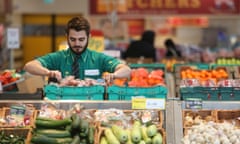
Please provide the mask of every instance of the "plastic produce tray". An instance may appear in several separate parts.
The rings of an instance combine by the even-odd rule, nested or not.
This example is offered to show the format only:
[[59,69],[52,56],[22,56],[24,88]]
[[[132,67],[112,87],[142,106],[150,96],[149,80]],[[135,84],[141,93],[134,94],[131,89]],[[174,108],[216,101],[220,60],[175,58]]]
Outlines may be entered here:
[[143,96],[147,98],[166,98],[167,94],[167,88],[163,86],[147,87],[123,87],[112,85],[107,88],[108,99],[111,100],[131,100],[131,97],[136,96]]
[[61,87],[54,85],[46,85],[44,88],[44,94],[47,99],[52,100],[89,100],[103,100],[104,98],[104,94],[105,90],[104,86],[98,85],[91,86],[87,87],[83,87],[67,86]]

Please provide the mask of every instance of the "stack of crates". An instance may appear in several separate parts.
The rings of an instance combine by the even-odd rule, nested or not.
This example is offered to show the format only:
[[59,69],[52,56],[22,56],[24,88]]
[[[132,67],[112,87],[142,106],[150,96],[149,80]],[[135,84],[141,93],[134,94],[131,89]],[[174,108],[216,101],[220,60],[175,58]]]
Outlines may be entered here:
[[[209,69],[209,65],[208,64],[198,63],[190,63],[188,64],[174,64],[174,71],[175,83],[175,87],[176,97],[181,97],[180,90],[181,75],[181,71],[188,68],[198,69],[202,70],[206,69],[207,70]],[[190,90],[191,91],[193,90],[186,88],[185,91],[187,90],[188,91]]]
[[[199,98],[203,100],[216,101],[227,101],[240,100],[240,96],[238,96],[239,92],[239,88],[230,86],[218,86],[212,87],[202,86],[198,86],[196,87],[185,87],[179,88],[179,94],[181,99],[184,100],[188,99],[189,98]],[[231,65],[219,65],[215,64],[209,66],[210,70],[224,69],[227,73],[227,76],[224,82],[230,80],[234,79],[233,75],[234,69],[235,66]]]
[[[109,86],[107,89],[108,100],[131,100],[132,97],[138,96],[142,96],[148,98],[166,98],[168,91],[166,87],[165,86],[161,86],[145,87],[135,87],[121,86],[111,85],[113,86]],[[150,64],[129,64],[130,68],[134,69],[141,68],[145,68],[149,70],[147,71],[151,71],[156,69],[160,69],[164,71],[165,74],[166,70],[165,72],[165,65],[163,64],[157,63],[154,63]]]

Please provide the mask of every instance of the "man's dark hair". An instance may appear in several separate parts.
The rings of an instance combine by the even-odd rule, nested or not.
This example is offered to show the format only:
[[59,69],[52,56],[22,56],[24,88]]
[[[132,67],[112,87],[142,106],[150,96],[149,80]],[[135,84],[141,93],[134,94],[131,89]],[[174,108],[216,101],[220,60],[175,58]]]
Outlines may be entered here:
[[86,33],[88,36],[90,32],[90,25],[87,19],[82,16],[78,16],[80,17],[74,17],[70,20],[69,21],[67,25],[66,32],[66,34],[69,34],[69,30],[72,29],[77,30],[75,31],[79,31],[83,30],[87,32]]

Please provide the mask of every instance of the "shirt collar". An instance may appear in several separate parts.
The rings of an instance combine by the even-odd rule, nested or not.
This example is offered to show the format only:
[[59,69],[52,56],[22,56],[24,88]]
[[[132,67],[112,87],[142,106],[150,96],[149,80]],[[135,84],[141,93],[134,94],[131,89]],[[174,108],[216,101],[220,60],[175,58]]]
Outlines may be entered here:
[[[85,62],[86,61],[89,54],[89,49],[88,48],[80,55],[80,59],[81,59]],[[75,56],[78,56],[69,49],[71,48],[68,48],[68,51],[69,55],[72,57],[73,61]]]

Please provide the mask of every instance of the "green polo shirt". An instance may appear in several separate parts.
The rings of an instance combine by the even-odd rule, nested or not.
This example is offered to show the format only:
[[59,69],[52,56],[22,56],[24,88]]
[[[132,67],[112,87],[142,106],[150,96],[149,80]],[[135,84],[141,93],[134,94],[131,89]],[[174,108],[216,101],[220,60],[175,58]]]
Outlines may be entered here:
[[[119,60],[113,57],[105,55],[105,54],[94,51],[87,49],[81,55],[78,61],[79,61],[80,66],[79,77],[80,79],[91,78],[95,79],[102,78],[103,71],[104,72],[114,72],[115,69],[117,65],[121,63]],[[52,53],[50,53],[44,56],[37,58],[37,59],[42,65],[50,70],[59,70],[62,74],[63,78],[72,74],[72,65],[74,58],[75,54],[69,49],[65,50],[59,51]]]

